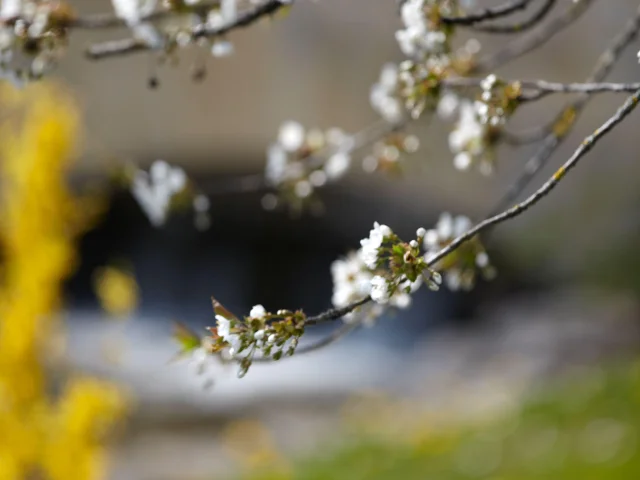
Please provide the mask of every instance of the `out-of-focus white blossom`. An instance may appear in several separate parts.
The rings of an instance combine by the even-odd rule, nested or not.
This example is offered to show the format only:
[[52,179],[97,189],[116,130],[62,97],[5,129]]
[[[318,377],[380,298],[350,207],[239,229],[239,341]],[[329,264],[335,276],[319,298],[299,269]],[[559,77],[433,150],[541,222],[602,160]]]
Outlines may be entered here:
[[[371,278],[374,276],[362,261],[360,256],[356,252],[351,252],[345,257],[337,260],[332,263],[331,268],[333,283],[333,288],[332,303],[335,307],[340,308],[344,307],[369,295],[371,288]],[[352,312],[344,317],[346,321],[350,320],[354,317],[354,313]]]
[[[452,290],[470,290],[475,285],[476,277],[476,271],[479,269],[483,276],[488,279],[495,275],[495,270],[491,265],[487,254],[479,239],[476,237],[463,244],[457,249],[436,263],[433,268],[442,272],[447,287]],[[473,225],[470,219],[464,216],[453,216],[448,213],[443,213],[435,227],[427,231],[424,237],[425,259],[428,262],[442,249],[458,237],[469,231]]]
[[215,316],[216,320],[216,325],[217,333],[230,347],[230,352],[233,357],[233,352],[236,352],[240,343],[240,337],[238,334],[231,331],[233,327],[232,321],[228,319],[223,316],[219,314]]
[[370,294],[373,301],[380,304],[384,305],[388,303],[390,298],[389,285],[387,279],[381,276],[377,275],[371,279],[371,290]]
[[390,63],[383,66],[380,76],[379,81],[373,85],[370,91],[370,102],[373,109],[386,121],[393,124],[401,122],[405,115],[404,102],[400,95],[399,89],[398,68],[395,64]]
[[301,124],[295,121],[286,121],[281,127],[278,136],[278,142],[286,152],[295,152],[302,148],[305,141],[305,129]]
[[161,48],[164,44],[164,39],[162,34],[152,23],[140,21],[145,17],[151,14],[157,7],[159,3],[158,0],[111,0],[116,15],[124,20],[131,29],[133,34],[138,40],[142,41],[153,48]]
[[437,2],[433,0],[407,0],[402,4],[401,11],[401,17],[405,28],[396,32],[396,39],[403,53],[409,57],[414,58],[422,58],[431,53],[439,53],[445,50],[447,38],[445,33],[429,23],[425,11]]
[[457,113],[460,106],[460,99],[456,93],[450,92],[445,92],[441,97],[438,103],[437,110],[438,115],[442,120],[447,121],[451,121],[455,119]]
[[67,2],[47,2],[32,0],[3,0],[0,4],[0,67],[4,72],[4,79],[9,79],[19,84],[27,80],[36,79],[47,73],[55,67],[66,49],[68,33],[66,29],[59,28],[59,24],[70,20],[74,17],[73,10]]
[[[329,181],[334,181],[344,176],[349,170],[351,163],[350,149],[354,146],[352,138],[339,129],[333,127],[325,132],[318,129],[306,130],[300,123],[293,121],[286,121],[280,128],[276,142],[268,147],[265,177],[269,186],[276,188],[283,200],[298,211],[304,202],[313,198],[315,188],[323,186]],[[266,209],[274,209],[278,203],[278,198],[268,193],[262,201]]]
[[481,116],[486,106],[481,102],[472,102],[464,99],[459,106],[459,117],[454,129],[449,136],[449,146],[454,156],[454,166],[460,170],[466,170],[477,163],[482,173],[490,174],[493,170],[494,153],[490,142],[489,125],[481,121]]
[[187,184],[187,178],[185,172],[179,167],[173,167],[160,159],[152,164],[149,173],[142,170],[136,170],[131,185],[131,192],[134,197],[154,226],[162,226],[166,221],[172,198],[186,188]]
[[[491,74],[481,81],[482,92],[477,101],[462,100],[457,109],[459,117],[455,127],[449,137],[449,145],[454,157],[454,166],[460,170],[467,170],[473,165],[477,165],[482,174],[491,174],[494,169],[496,152],[495,145],[508,118],[517,108],[521,91],[521,85],[517,82],[506,84],[500,81],[495,75]],[[444,96],[440,103],[440,107],[444,101]],[[450,110],[443,106],[442,110]]]

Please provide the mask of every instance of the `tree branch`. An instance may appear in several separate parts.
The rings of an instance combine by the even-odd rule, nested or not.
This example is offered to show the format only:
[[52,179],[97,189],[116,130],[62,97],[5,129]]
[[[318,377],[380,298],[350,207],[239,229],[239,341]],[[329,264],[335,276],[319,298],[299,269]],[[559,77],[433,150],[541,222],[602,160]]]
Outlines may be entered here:
[[[607,82],[603,83],[591,82],[581,83],[577,82],[569,83],[552,82],[544,80],[502,80],[508,83],[518,83],[525,89],[535,90],[534,95],[528,96],[523,94],[520,99],[523,100],[529,100],[538,99],[549,94],[556,93],[585,93],[589,94],[610,92],[617,93],[630,93],[636,91],[640,86],[640,82],[632,83],[621,83]],[[451,88],[462,87],[480,87],[484,80],[483,78],[458,77],[445,79],[441,83],[443,87]]]
[[521,37],[496,53],[479,60],[473,69],[473,72],[486,71],[492,71],[507,63],[515,58],[519,57],[543,45],[547,42],[554,36],[579,19],[584,12],[593,4],[594,0],[574,0],[568,8],[560,15],[554,18],[548,23],[533,31],[529,35]]
[[[544,139],[542,146],[526,163],[522,173],[510,187],[491,213],[491,215],[502,210],[512,203],[529,184],[535,176],[546,164],[554,152],[571,131],[582,111],[586,106],[590,98],[588,94],[582,94],[579,98],[565,107],[552,124],[550,131]],[[606,50],[600,56],[587,82],[599,81],[607,76],[626,47],[636,39],[640,30],[640,6],[635,15],[627,24]]]
[[[566,162],[535,192],[522,202],[502,212],[492,216],[479,223],[462,235],[456,238],[436,254],[430,258],[428,265],[432,266],[457,249],[463,244],[489,228],[519,216],[547,196],[593,147],[596,143],[629,115],[637,106],[640,99],[640,88],[624,102],[612,117],[607,120],[603,125],[585,139]],[[357,308],[371,301],[372,297],[368,296],[341,309],[330,309],[316,316],[308,317],[305,323],[309,326],[336,320],[353,311]]]
[[520,22],[510,25],[477,25],[473,27],[475,31],[490,34],[504,34],[521,33],[535,26],[540,22],[545,19],[556,4],[556,0],[545,0],[545,2],[537,12],[530,18],[522,22]]
[[[73,28],[87,30],[96,30],[128,27],[126,21],[119,17],[113,14],[96,14],[72,18],[61,25],[67,28]],[[151,22],[165,19],[175,15],[186,13],[198,15],[206,15],[210,10],[220,7],[220,0],[215,0],[211,1],[203,1],[197,4],[186,6],[181,10],[177,11],[173,8],[161,8],[148,15],[141,17],[140,22]]]
[[[234,30],[247,27],[251,25],[264,17],[274,14],[282,8],[290,4],[291,0],[266,0],[266,1],[247,11],[239,14],[234,21],[220,27],[212,28],[202,24],[191,29],[191,34],[194,39],[201,38],[213,38],[222,36]],[[124,39],[100,43],[93,45],[86,50],[86,55],[89,59],[98,60],[109,58],[115,56],[122,56],[151,50],[151,47],[145,43],[133,38]]]
[[487,8],[479,12],[457,17],[450,17],[444,16],[440,18],[442,22],[449,25],[462,25],[467,26],[486,21],[501,18],[512,14],[520,10],[526,9],[533,0],[507,0],[505,3],[492,7]]
[[[298,347],[295,351],[296,356],[313,352],[321,349],[327,346],[337,342],[342,339],[361,326],[362,320],[358,319],[342,325],[334,330],[329,334],[309,344]],[[273,363],[275,360],[271,357],[254,357],[252,362],[265,363]]]

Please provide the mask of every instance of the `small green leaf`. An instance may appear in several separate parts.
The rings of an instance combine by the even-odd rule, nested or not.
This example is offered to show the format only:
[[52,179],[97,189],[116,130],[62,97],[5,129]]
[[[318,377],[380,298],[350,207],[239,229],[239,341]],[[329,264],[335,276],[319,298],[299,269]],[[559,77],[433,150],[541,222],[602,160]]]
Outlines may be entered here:
[[201,346],[201,337],[187,327],[183,324],[179,322],[174,322],[174,331],[173,336],[177,341],[180,344],[182,353],[188,353],[192,351]]

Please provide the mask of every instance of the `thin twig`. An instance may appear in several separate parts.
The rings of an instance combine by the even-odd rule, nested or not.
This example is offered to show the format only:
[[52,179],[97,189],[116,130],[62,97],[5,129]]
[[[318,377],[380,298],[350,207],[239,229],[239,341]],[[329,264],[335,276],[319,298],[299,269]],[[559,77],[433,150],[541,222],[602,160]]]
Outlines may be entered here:
[[510,25],[477,25],[473,27],[475,31],[484,33],[495,34],[510,34],[523,32],[535,26],[546,18],[555,5],[557,0],[545,0],[540,9],[530,18],[524,21],[515,23]]
[[[640,86],[640,82],[632,83],[598,82],[588,82],[582,83],[576,82],[568,83],[552,82],[544,80],[512,80],[500,79],[507,83],[519,83],[525,89],[535,90],[537,99],[549,94],[556,93],[586,93],[590,94],[610,92],[615,93],[630,93],[636,91]],[[442,80],[441,86],[449,88],[464,87],[480,87],[484,78],[466,77],[457,77]],[[524,94],[519,99],[529,100],[532,98]]]
[[443,23],[451,25],[463,25],[467,26],[490,20],[501,18],[512,14],[520,10],[524,10],[534,0],[507,0],[505,3],[492,7],[487,8],[479,12],[456,17],[450,17],[444,16],[440,19]]
[[[337,342],[342,339],[361,326],[362,321],[358,319],[342,325],[334,330],[329,334],[309,344],[298,347],[295,351],[295,356],[310,353],[321,349],[327,346]],[[271,363],[275,361],[272,357],[254,357],[251,361],[261,363]]]
[[[239,14],[234,21],[220,27],[212,28],[205,25],[200,25],[196,26],[191,29],[191,34],[194,39],[203,38],[213,38],[223,36],[231,31],[249,26],[256,22],[264,17],[272,15],[284,7],[291,3],[284,0],[266,0],[266,1],[247,11]],[[132,38],[117,40],[100,43],[90,46],[86,52],[87,57],[94,60],[99,60],[109,58],[115,56],[122,56],[152,50],[151,46],[139,40]]]
[[556,35],[574,22],[593,4],[594,0],[574,0],[571,5],[560,15],[554,18],[548,23],[511,43],[506,47],[496,53],[479,60],[473,69],[474,72],[483,71],[493,71],[503,65],[543,45]]
[[[526,163],[522,173],[510,187],[489,215],[492,215],[502,210],[512,203],[529,184],[540,170],[547,164],[553,153],[561,144],[573,128],[580,114],[587,104],[590,98],[589,94],[582,94],[579,98],[565,107],[552,123],[551,127],[538,151]],[[636,39],[640,30],[640,6],[634,16],[614,39],[609,47],[600,56],[587,82],[598,82],[607,76],[626,47]]]
[[315,316],[309,317],[305,320],[305,325],[315,325],[340,319],[357,308],[371,301],[371,296],[366,297],[341,308],[333,308]]
[[593,133],[584,139],[580,145],[566,162],[535,192],[522,202],[479,223],[472,229],[457,238],[431,258],[429,264],[432,265],[454,251],[461,245],[488,228],[520,215],[537,203],[554,189],[571,169],[575,167],[584,156],[592,149],[596,142],[608,133],[631,113],[637,106],[640,99],[640,88],[624,102],[615,114]]
[[[61,23],[63,27],[90,30],[95,30],[128,27],[125,20],[113,14],[95,14],[72,18],[64,23]],[[186,6],[178,12],[173,8],[161,8],[147,15],[140,18],[140,22],[151,22],[165,19],[177,15],[185,14],[206,15],[210,10],[220,7],[220,0],[204,1],[197,4]]]
[[[580,145],[566,162],[535,192],[522,202],[477,224],[465,233],[454,240],[428,260],[430,267],[488,228],[497,225],[520,215],[536,204],[543,198],[547,196],[593,147],[600,139],[608,133],[627,117],[637,106],[640,99],[640,89],[627,99],[614,115],[592,134],[583,140]],[[371,301],[372,297],[369,296],[340,309],[332,309],[312,317],[308,317],[306,323],[312,325],[337,320],[361,306]]]
[[[322,167],[328,156],[338,151],[350,154],[369,145],[390,134],[403,128],[406,123],[406,119],[395,124],[382,120],[371,124],[347,138],[344,143],[337,147],[333,146],[327,146],[300,159],[305,162],[306,169],[314,169]],[[219,183],[203,186],[204,190],[210,195],[224,195],[236,193],[245,193],[261,191],[269,187],[263,173],[256,173],[225,179]]]

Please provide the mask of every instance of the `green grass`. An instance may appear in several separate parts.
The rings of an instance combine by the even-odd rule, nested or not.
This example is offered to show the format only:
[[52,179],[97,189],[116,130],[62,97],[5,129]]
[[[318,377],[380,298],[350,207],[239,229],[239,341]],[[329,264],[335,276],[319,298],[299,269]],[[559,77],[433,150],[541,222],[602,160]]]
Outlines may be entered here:
[[536,479],[555,480],[595,480],[640,479],[640,364],[603,372],[599,371],[550,389],[523,405],[518,414],[505,416],[486,425],[420,435],[420,427],[403,438],[380,435],[359,435],[339,447],[329,446],[315,457],[294,462],[288,473],[258,472],[247,478],[254,480],[298,479],[303,480],[348,479],[457,480],[469,479],[520,480]]

